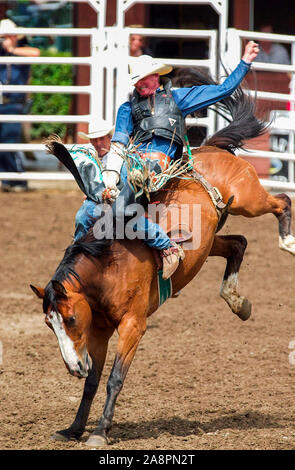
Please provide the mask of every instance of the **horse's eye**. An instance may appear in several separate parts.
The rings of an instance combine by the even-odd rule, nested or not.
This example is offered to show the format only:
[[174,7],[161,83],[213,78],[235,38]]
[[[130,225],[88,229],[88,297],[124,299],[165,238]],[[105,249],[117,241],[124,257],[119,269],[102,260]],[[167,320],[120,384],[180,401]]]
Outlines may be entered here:
[[75,316],[72,316],[66,319],[65,320],[66,326],[70,327],[74,326],[76,318]]

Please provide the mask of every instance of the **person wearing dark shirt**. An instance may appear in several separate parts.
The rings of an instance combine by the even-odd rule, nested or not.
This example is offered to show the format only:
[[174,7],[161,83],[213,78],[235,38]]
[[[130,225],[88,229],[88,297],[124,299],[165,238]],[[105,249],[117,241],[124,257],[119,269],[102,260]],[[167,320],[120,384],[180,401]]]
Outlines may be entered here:
[[[270,63],[279,64],[283,64],[290,65],[290,58],[286,49],[283,45],[270,41],[264,40],[259,41],[260,49],[259,53],[255,59],[256,62]],[[260,31],[264,33],[273,33],[273,27],[268,24],[261,26]]]
[[[24,64],[2,64],[0,66],[0,114],[14,115],[26,113],[26,97],[25,93],[1,93],[1,85],[26,85],[29,79],[30,73],[30,65]],[[15,23],[8,19],[5,19],[0,22],[0,56],[36,57],[40,55],[39,49],[34,47],[30,47],[25,37],[11,33],[16,27]],[[21,143],[22,131],[21,123],[13,122],[0,122],[0,143]],[[17,152],[10,151],[0,152],[0,172],[19,172],[23,171],[22,163]],[[27,189],[27,181],[20,181],[4,180],[2,183],[2,191],[19,191]]]
[[[138,57],[142,55],[146,55],[153,56],[153,53],[150,48],[147,47],[145,43],[145,39],[143,35],[136,33],[132,33],[129,37],[129,55],[133,57]],[[131,25],[130,27],[136,28],[140,28],[144,26],[140,25]]]

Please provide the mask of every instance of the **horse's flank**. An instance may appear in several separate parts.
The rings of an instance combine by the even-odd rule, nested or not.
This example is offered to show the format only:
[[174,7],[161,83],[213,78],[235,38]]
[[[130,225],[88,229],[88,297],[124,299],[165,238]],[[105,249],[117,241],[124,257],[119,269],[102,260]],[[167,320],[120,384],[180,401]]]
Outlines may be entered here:
[[227,151],[211,146],[205,146],[193,151],[194,165],[196,170],[204,176],[212,185],[217,187],[221,193],[225,202],[227,202],[230,196],[234,194],[234,200],[228,212],[233,215],[242,215],[246,217],[256,217],[271,212],[275,213],[279,215],[283,209],[284,204],[272,197],[260,184],[258,176],[256,171],[252,164],[243,159],[232,154]]

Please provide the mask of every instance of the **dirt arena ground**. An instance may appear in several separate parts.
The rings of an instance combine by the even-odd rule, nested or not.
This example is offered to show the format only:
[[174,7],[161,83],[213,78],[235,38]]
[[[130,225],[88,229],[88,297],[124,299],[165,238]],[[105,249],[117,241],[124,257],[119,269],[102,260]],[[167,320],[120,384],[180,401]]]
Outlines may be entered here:
[[[277,222],[273,216],[269,215],[257,219],[230,218],[222,233],[242,233],[248,238],[248,247],[240,275],[240,291],[253,302],[253,315],[246,323],[235,317],[218,294],[225,265],[224,259],[210,258],[196,278],[182,291],[180,298],[168,300],[149,320],[147,332],[140,345],[118,401],[108,450],[151,449],[181,450],[213,449],[295,449],[295,366],[289,362],[289,343],[295,339],[295,303],[294,298],[295,258],[278,248]],[[51,440],[50,435],[55,431],[67,427],[72,421],[79,404],[83,383],[68,374],[61,358],[56,339],[44,322],[41,304],[28,287],[30,283],[44,285],[48,282],[62,257],[64,248],[70,243],[75,213],[83,200],[79,191],[46,189],[25,194],[0,194],[1,218],[0,338],[3,348],[3,361],[0,367],[0,449],[87,449],[83,442],[62,443]],[[85,437],[93,430],[103,407],[107,379],[113,361],[116,342],[115,335],[111,342],[102,381],[90,414]]]

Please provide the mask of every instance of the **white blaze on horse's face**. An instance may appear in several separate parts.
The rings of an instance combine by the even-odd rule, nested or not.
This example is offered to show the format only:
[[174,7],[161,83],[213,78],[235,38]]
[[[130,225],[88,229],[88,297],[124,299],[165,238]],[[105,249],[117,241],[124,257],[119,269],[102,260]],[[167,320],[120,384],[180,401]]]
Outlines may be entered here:
[[46,317],[46,321],[53,330],[58,340],[59,345],[62,357],[68,369],[71,374],[80,378],[87,377],[89,370],[91,367],[91,360],[89,356],[85,345],[80,353],[78,354],[75,348],[75,344],[69,336],[66,331],[62,315],[58,312],[54,311],[50,311]]

